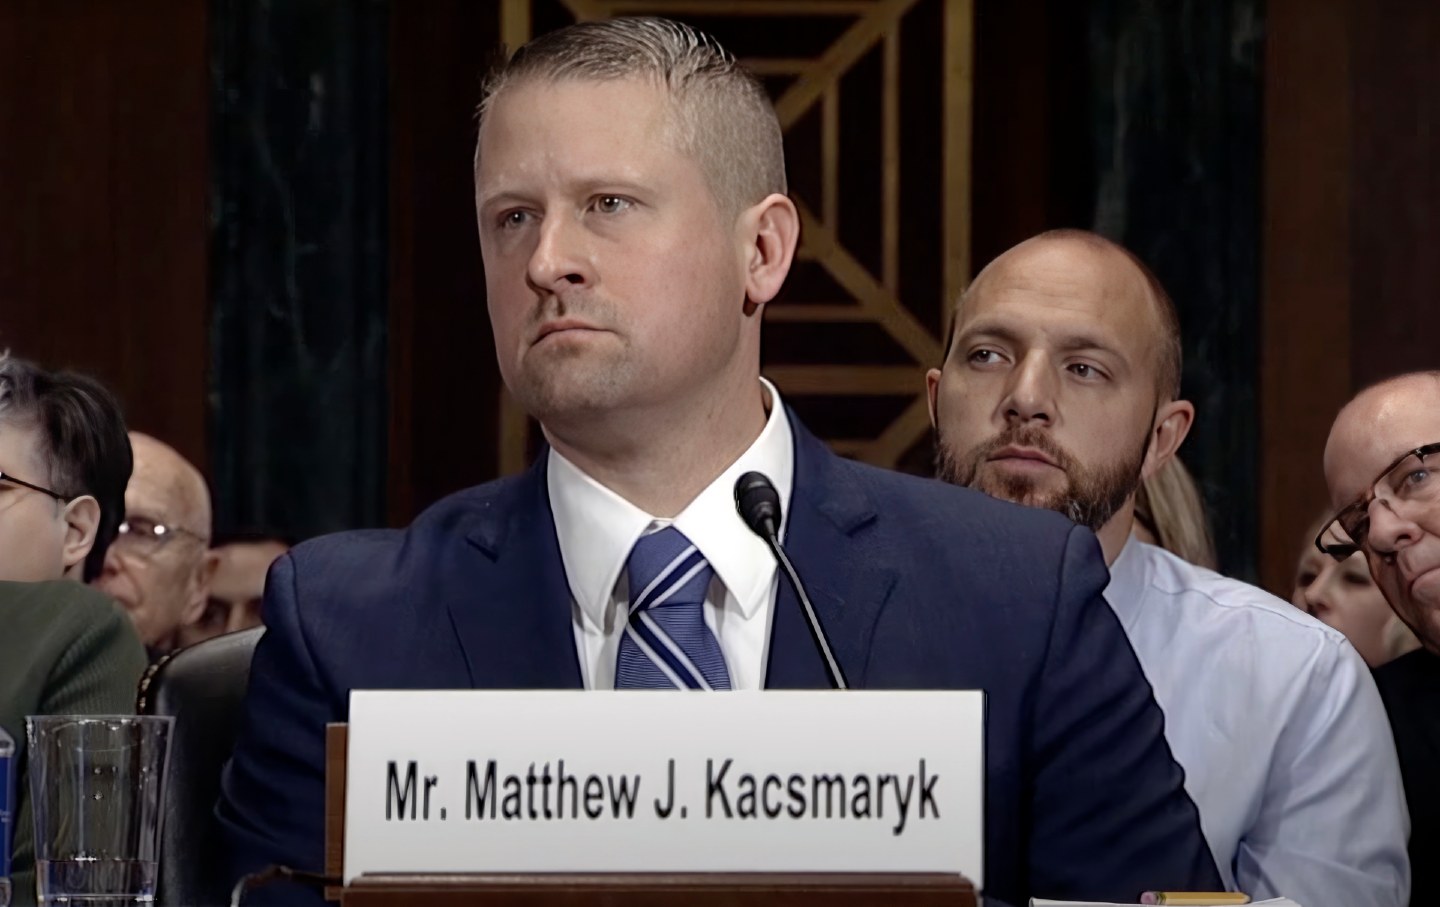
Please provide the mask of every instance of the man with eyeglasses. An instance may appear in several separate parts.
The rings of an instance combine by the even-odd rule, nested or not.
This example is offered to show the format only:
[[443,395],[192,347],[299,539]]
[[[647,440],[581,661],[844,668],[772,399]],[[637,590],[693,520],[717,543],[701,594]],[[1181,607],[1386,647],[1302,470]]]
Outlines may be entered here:
[[126,518],[104,561],[104,569],[94,584],[116,599],[129,614],[153,659],[175,649],[181,628],[202,620],[216,566],[216,556],[208,550],[211,521],[211,505],[208,489],[200,472],[173,448],[148,435],[132,431],[130,438],[134,453],[134,470],[125,492]]
[[1357,551],[1364,553],[1372,576],[1397,615],[1420,639],[1424,647],[1377,669],[1375,677],[1391,719],[1411,816],[1412,905],[1440,903],[1440,870],[1433,858],[1440,841],[1440,783],[1432,769],[1440,760],[1440,590],[1440,370],[1399,376],[1362,391],[1337,415],[1324,452],[1324,470],[1335,515],[1316,538],[1317,548],[1342,561]]
[[118,403],[102,385],[82,376],[48,371],[0,352],[0,724],[17,743],[12,879],[16,904],[34,904],[32,826],[26,772],[24,716],[35,714],[112,714],[133,712],[137,682],[146,665],[144,651],[127,617],[104,596],[76,581],[96,575],[124,514],[124,490],[131,471],[131,453]]

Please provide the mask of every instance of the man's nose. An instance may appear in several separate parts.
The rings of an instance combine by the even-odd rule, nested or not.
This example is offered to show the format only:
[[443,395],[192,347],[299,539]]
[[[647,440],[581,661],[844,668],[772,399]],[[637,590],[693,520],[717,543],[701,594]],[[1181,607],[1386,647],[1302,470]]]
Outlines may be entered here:
[[1035,354],[1020,361],[1012,373],[1011,383],[1004,404],[1006,421],[1026,423],[1036,421],[1048,424],[1054,422],[1056,408],[1053,370],[1045,357]]
[[552,216],[544,219],[540,225],[538,239],[527,265],[527,280],[538,293],[555,294],[568,288],[588,284],[591,274],[582,226],[565,216]]
[[1424,531],[1406,512],[1403,503],[1398,511],[1393,503],[1387,500],[1377,499],[1371,502],[1369,513],[1369,525],[1366,535],[1366,545],[1382,557],[1392,555],[1418,541]]

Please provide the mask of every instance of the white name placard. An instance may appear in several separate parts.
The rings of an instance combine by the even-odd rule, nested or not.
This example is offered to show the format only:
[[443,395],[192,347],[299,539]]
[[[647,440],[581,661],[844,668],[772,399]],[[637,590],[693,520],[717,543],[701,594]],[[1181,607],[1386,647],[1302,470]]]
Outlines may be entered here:
[[982,887],[983,693],[960,692],[355,691],[351,697],[345,821],[345,879],[378,872],[954,872]]

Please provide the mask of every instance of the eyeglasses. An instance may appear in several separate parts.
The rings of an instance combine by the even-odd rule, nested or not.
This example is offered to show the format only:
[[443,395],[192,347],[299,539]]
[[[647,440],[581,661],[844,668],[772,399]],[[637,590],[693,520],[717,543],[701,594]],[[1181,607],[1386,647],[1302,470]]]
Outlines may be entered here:
[[17,478],[7,473],[0,472],[0,482],[5,482],[41,493],[51,497],[63,503],[67,502],[72,499],[55,491]]
[[150,557],[167,545],[172,540],[179,537],[188,537],[204,545],[208,544],[208,538],[185,528],[161,523],[147,518],[136,516],[128,519],[119,525],[117,535],[112,543],[112,547],[123,553],[128,553],[143,557]]
[[[1406,452],[1382,472],[1365,495],[1339,512],[1323,527],[1314,542],[1318,550],[1342,562],[1355,553],[1367,549],[1371,507],[1377,500],[1393,511],[1395,502],[1422,504],[1440,504],[1440,441]],[[1330,542],[1324,541],[1327,534],[1333,538]]]

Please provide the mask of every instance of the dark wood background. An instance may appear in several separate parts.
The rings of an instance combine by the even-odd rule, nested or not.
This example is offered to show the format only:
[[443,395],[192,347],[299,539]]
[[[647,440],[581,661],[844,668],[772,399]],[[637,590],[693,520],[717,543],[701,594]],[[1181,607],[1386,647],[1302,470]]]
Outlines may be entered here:
[[165,439],[203,467],[208,465],[207,429],[209,178],[207,7],[192,0],[157,0],[140,4],[0,0],[0,346],[53,367],[73,366],[97,375],[121,395],[131,424]]
[[[238,0],[145,2],[0,0],[0,344],[50,365],[85,368],[117,388],[132,424],[172,442],[212,476],[222,525],[271,523],[297,534],[404,521],[441,494],[496,474],[496,377],[470,199],[470,154],[479,75],[499,34],[493,6],[459,0],[413,3],[293,1],[264,16]],[[1186,305],[1188,393],[1202,404],[1202,425],[1185,452],[1206,478],[1231,569],[1286,589],[1303,527],[1324,504],[1318,457],[1332,413],[1358,385],[1406,369],[1439,366],[1440,191],[1435,172],[1440,83],[1440,6],[1403,0],[1184,4],[1136,0],[977,2],[971,259],[977,266],[1022,238],[1055,225],[1097,226],[1135,246]]]

